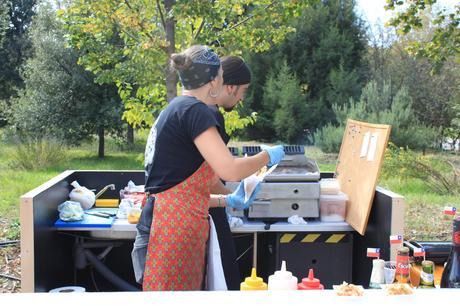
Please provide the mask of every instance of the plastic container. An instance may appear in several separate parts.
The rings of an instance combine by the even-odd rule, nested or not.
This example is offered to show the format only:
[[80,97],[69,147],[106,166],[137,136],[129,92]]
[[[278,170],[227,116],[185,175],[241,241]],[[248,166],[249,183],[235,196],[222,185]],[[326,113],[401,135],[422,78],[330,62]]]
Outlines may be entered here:
[[130,224],[137,224],[140,218],[142,209],[137,205],[134,206],[127,209],[127,219]]
[[340,193],[336,195],[320,195],[320,220],[323,222],[340,222],[345,220],[346,214],[346,209],[348,197],[345,193]]
[[340,185],[338,180],[336,179],[321,179],[320,182],[320,191],[321,195],[336,195],[340,193]]
[[268,283],[268,290],[297,290],[297,277],[293,276],[292,273],[286,270],[286,262],[282,260],[281,270],[275,272],[273,275],[269,276]]
[[308,277],[307,278],[303,278],[301,283],[298,284],[298,290],[324,290],[324,286],[321,284],[319,279],[315,278],[314,279],[314,274],[313,269],[309,269]]
[[257,278],[256,269],[252,268],[251,276],[245,278],[245,281],[240,284],[240,290],[243,291],[265,290],[267,290],[267,285],[263,280],[262,278],[258,277]]
[[370,281],[369,288],[378,289],[380,289],[382,284],[385,284],[384,269],[385,261],[382,259],[374,259],[372,262],[373,266]]

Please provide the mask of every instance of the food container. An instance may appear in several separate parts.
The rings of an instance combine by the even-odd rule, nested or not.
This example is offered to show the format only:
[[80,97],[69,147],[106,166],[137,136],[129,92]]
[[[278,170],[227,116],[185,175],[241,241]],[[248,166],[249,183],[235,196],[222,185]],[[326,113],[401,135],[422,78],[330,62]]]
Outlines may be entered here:
[[323,222],[340,222],[345,220],[346,214],[346,209],[348,197],[345,193],[340,193],[336,195],[326,195],[320,194],[320,220]]
[[127,218],[128,222],[131,224],[137,224],[140,218],[141,212],[141,208],[140,208],[137,206],[133,206],[128,209]]
[[338,180],[336,179],[321,179],[320,182],[321,195],[336,195],[340,193],[340,185]]

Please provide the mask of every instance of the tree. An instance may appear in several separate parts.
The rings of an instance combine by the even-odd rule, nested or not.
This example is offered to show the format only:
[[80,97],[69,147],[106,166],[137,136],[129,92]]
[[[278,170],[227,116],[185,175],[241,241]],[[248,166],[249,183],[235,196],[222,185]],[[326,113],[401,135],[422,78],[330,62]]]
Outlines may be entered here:
[[278,74],[274,76],[273,72],[269,77],[264,88],[263,102],[265,107],[264,117],[259,118],[266,129],[267,135],[271,134],[270,141],[275,139],[290,143],[296,142],[301,139],[303,135],[302,130],[297,127],[305,125],[307,109],[307,104],[298,102],[303,100],[303,95],[301,87],[295,75],[291,72],[289,67],[285,61],[284,61]]
[[282,43],[266,52],[261,54],[251,54],[249,64],[255,72],[256,77],[253,82],[245,106],[245,111],[259,113],[259,119],[254,125],[247,128],[246,136],[252,139],[267,138],[268,134],[267,126],[271,122],[265,122],[261,118],[270,118],[272,110],[266,107],[262,93],[269,74],[278,75],[281,68],[279,64],[285,59],[288,65],[297,78],[302,89],[303,95],[298,97],[297,103],[305,105],[308,110],[302,124],[297,125],[298,133],[312,132],[333,119],[332,107],[333,103],[346,103],[350,97],[359,97],[360,91],[364,78],[362,59],[366,50],[366,43],[364,33],[364,26],[354,12],[354,1],[342,0],[321,2],[304,9],[299,17],[291,19],[291,26],[297,30],[288,34]]
[[398,146],[424,150],[430,147],[434,147],[441,136],[441,132],[439,128],[429,126],[419,121],[414,115],[414,111],[412,105],[412,99],[409,94],[407,88],[403,87],[393,94],[391,89],[391,85],[385,82],[381,88],[375,81],[370,81],[364,88],[359,100],[350,99],[349,103],[345,105],[334,105],[333,109],[338,125],[328,124],[315,133],[315,138],[319,147],[326,152],[338,152],[342,139],[339,135],[343,135],[348,118],[364,121],[383,124],[390,124],[392,127],[390,138],[391,141]]
[[[422,41],[431,35],[431,31],[427,26],[404,36],[392,36],[391,29],[382,29],[371,39],[372,43],[367,56],[369,64],[370,79],[375,80],[381,88],[385,82],[391,85],[392,96],[403,87],[407,88],[412,100],[412,108],[417,119],[427,125],[441,128],[445,137],[452,132],[453,121],[458,113],[452,109],[457,102],[460,91],[460,83],[459,73],[460,65],[451,58],[446,61],[436,74],[431,74],[432,66],[427,58],[411,56],[406,49],[413,41]],[[423,19],[424,24],[430,23],[430,15]]]
[[55,10],[47,3],[38,6],[30,31],[30,37],[32,44],[34,56],[27,60],[24,70],[25,89],[20,91],[19,97],[14,101],[15,107],[10,110],[11,120],[16,130],[34,138],[41,138],[51,136],[59,139],[68,144],[75,145],[96,135],[99,139],[99,157],[105,157],[104,137],[105,133],[120,134],[123,124],[121,120],[122,104],[118,96],[117,90],[114,85],[99,85],[95,83],[93,74],[77,64],[79,55],[75,50],[65,47],[64,30],[61,22],[56,19]]
[[266,0],[250,1],[246,0],[218,1],[159,0],[155,1],[127,0],[121,1],[107,0],[74,0],[64,9],[60,11],[60,15],[67,24],[69,44],[82,51],[79,63],[89,70],[96,74],[97,81],[103,83],[113,83],[117,85],[126,110],[123,118],[136,126],[143,123],[152,124],[152,119],[170,99],[177,95],[177,75],[168,67],[169,55],[193,44],[210,44],[222,54],[239,53],[241,49],[249,48],[255,51],[262,51],[281,41],[287,33],[294,30],[287,25],[287,20],[297,15],[300,9],[313,1],[274,1]]
[[8,7],[7,2],[1,2],[0,5],[0,47],[2,47],[5,34],[8,28],[8,20],[9,22],[8,13]]
[[[420,56],[429,59],[433,66],[434,71],[438,71],[442,66],[450,57],[454,57],[458,62],[460,51],[460,4],[457,4],[451,13],[444,9],[437,12],[433,21],[434,31],[433,35],[427,41],[414,41],[408,48],[409,52],[414,55]],[[394,10],[399,6],[408,5],[403,11],[396,13],[396,16],[390,20],[389,24],[397,28],[399,32],[407,34],[414,30],[422,28],[423,24],[423,17],[427,9],[431,8],[438,0],[412,0],[408,1],[396,0],[387,0],[386,10]]]
[[[30,42],[26,32],[30,24],[32,16],[34,15],[35,0],[8,0],[0,2],[0,96],[0,126],[4,126],[7,122],[5,116],[5,110],[11,107],[10,98],[16,96],[16,90],[23,88],[23,82],[20,75],[20,68],[30,55]],[[5,10],[7,11],[5,17]]]

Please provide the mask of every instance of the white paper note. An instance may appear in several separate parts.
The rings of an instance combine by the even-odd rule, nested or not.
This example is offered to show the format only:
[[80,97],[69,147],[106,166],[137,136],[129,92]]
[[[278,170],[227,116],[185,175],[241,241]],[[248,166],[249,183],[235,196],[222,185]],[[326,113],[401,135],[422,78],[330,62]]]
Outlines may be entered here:
[[372,133],[372,137],[371,135],[369,150],[367,156],[367,161],[374,161],[375,157],[376,150],[377,146],[378,134],[376,131],[376,133]]
[[365,157],[367,154],[369,145],[370,135],[370,131],[366,132],[363,138],[363,140],[361,148],[360,157]]

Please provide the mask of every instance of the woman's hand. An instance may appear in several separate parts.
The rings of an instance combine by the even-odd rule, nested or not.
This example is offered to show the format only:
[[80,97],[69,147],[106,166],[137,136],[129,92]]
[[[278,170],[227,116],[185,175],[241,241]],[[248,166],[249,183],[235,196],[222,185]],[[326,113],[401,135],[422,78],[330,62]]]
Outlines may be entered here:
[[230,207],[234,208],[238,210],[243,210],[249,207],[252,203],[256,197],[261,188],[261,184],[259,182],[256,186],[253,192],[247,201],[245,201],[245,199],[244,180],[242,180],[236,189],[232,194],[228,194],[226,197],[226,202],[228,207]]
[[262,145],[260,146],[262,150],[267,152],[271,161],[268,164],[269,167],[279,163],[284,157],[285,153],[284,151],[284,147],[281,145],[273,146],[271,147],[266,145]]

